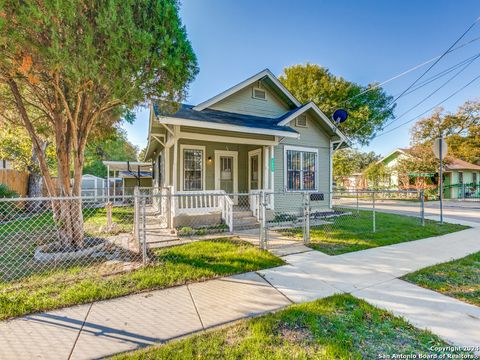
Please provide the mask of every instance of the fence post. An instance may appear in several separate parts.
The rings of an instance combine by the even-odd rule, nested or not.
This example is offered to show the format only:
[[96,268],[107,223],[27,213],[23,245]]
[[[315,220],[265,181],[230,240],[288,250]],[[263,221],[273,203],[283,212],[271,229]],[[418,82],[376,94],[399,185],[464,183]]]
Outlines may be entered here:
[[303,219],[303,227],[304,229],[303,234],[303,238],[304,244],[308,244],[310,241],[310,197],[308,193],[304,192],[303,195],[304,214]]
[[[134,228],[135,238],[139,245],[140,246],[140,227],[139,229],[140,223],[140,212],[139,195],[139,191],[138,187],[135,187],[134,190]],[[140,252],[140,247],[139,249]]]
[[422,226],[425,226],[425,210],[424,194],[424,190],[422,189],[421,188],[420,193],[421,208],[420,210],[421,222]]
[[373,231],[375,234],[376,230],[376,218],[375,201],[375,191],[373,191],[372,194],[372,207],[373,209],[372,214],[372,219]]
[[357,188],[356,190],[356,203],[357,217],[359,214],[359,192]]
[[258,195],[260,200],[259,199],[260,210],[259,208],[260,220],[260,232],[259,236],[260,246],[261,249],[266,250],[267,248],[267,231],[266,226],[265,195],[265,191],[262,190],[260,194]]
[[145,267],[147,263],[147,253],[146,224],[146,197],[143,197],[142,200],[142,250],[142,254],[143,266]]

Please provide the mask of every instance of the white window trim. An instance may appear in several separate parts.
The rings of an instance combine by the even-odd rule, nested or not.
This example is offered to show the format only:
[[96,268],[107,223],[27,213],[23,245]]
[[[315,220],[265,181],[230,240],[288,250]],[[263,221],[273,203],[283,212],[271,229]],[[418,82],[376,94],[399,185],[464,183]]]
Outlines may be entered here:
[[[317,192],[319,188],[319,177],[318,175],[319,171],[318,167],[319,163],[319,148],[309,147],[293,146],[285,145],[283,154],[284,158],[284,167],[283,171],[284,179],[284,188],[286,192]],[[309,152],[316,153],[315,162],[315,189],[307,190],[300,189],[298,190],[288,190],[287,163],[287,152],[289,150],[305,152]],[[303,172],[301,172],[301,176],[303,176]],[[301,183],[303,187],[303,180]]]
[[[257,100],[266,101],[267,101],[267,92],[266,90],[259,87],[253,87],[252,90],[252,98]],[[265,93],[265,98],[260,98],[255,96],[255,91],[257,90],[261,91]]]
[[[203,150],[202,163],[202,185],[201,190],[187,190],[188,192],[205,191],[206,171],[206,146],[196,145],[181,144],[180,147],[180,187],[181,191],[186,191],[184,188],[184,150]],[[176,171],[176,169],[173,170]]]

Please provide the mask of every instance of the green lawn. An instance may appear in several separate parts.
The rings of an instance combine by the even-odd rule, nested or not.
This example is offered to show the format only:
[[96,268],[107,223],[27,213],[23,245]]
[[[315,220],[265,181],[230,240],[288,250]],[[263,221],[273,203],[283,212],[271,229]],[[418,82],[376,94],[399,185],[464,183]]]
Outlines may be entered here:
[[[311,241],[310,247],[331,255],[335,255],[372,248],[441,235],[465,229],[469,227],[453,224],[441,224],[435,221],[425,220],[425,226],[421,225],[418,218],[393,214],[376,212],[376,233],[372,231],[372,211],[360,211],[358,216],[354,210],[352,214],[325,219],[326,224],[313,226],[310,233]],[[296,236],[300,238],[302,229],[296,229]],[[344,210],[350,212],[353,210]]]
[[[0,283],[0,320],[36,312],[99,300],[109,299],[150,289],[157,289],[220,276],[256,270],[280,265],[284,262],[268,252],[260,250],[249,243],[237,240],[218,239],[198,242],[152,251],[151,258],[155,263],[144,268],[125,272],[125,264],[115,263],[111,264],[99,263],[95,265],[70,267],[28,277],[16,282],[6,282]],[[108,275],[114,271],[120,271],[115,275]]]
[[232,326],[196,335],[160,346],[119,355],[114,359],[270,359],[375,359],[382,355],[406,354],[436,354],[430,348],[448,345],[429,332],[417,329],[403,320],[370,305],[349,295],[336,295],[328,298],[298,305],[294,305],[276,313],[242,321]]
[[[48,210],[43,213],[0,224],[0,281],[18,280],[26,276],[42,271],[47,270],[48,265],[38,263],[32,260],[36,248],[40,245],[53,242],[57,240],[57,236],[55,223],[51,210]],[[84,222],[84,229],[87,236],[96,237],[106,237],[121,233],[131,233],[133,230],[133,223],[134,211],[132,207],[114,207],[112,210],[112,220],[115,225],[112,229],[107,229],[107,220],[105,207],[99,208],[86,208],[83,210]]]
[[402,277],[406,280],[421,286],[470,303],[475,305],[480,306],[480,251],[464,258],[426,268]]

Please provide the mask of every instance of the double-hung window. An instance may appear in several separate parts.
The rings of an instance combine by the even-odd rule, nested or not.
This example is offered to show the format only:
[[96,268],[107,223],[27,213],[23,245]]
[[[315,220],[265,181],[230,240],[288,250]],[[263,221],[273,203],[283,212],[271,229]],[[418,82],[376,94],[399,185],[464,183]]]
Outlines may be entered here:
[[203,147],[195,147],[185,147],[181,149],[182,153],[183,165],[183,191],[199,191],[203,190],[204,184],[204,161],[205,151]]
[[285,167],[286,191],[303,191],[316,190],[318,166],[317,163],[318,153],[315,149],[291,147],[285,147]]

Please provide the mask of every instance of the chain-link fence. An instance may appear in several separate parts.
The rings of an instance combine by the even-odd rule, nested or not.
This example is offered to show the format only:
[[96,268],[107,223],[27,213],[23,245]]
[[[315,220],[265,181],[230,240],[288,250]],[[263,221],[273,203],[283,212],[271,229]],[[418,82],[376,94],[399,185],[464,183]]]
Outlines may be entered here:
[[[174,192],[171,187],[159,188],[136,188],[132,196],[123,196],[114,200],[109,196],[99,196],[76,198],[38,198],[0,199],[0,292],[19,287],[40,286],[53,282],[72,281],[88,278],[130,272],[151,264],[165,265],[165,254],[174,254],[166,249],[208,239],[222,239],[234,237],[251,243],[263,249],[301,245],[325,241],[355,233],[367,238],[379,230],[390,226],[390,220],[379,214],[389,213],[404,214],[403,209],[410,209],[405,214],[420,217],[414,224],[423,223],[423,195],[418,192],[377,192],[365,191],[352,193],[306,192],[277,192],[257,191],[227,194],[222,190],[199,192]],[[160,257],[158,251],[164,251]]]
[[3,282],[17,282],[19,286],[26,277],[37,276],[43,280],[47,278],[52,282],[65,281],[93,276],[101,276],[135,269],[139,259],[138,244],[132,236],[134,225],[134,197],[125,197],[122,202],[112,203],[100,196],[77,198],[36,198],[0,199],[0,277]]
[[450,185],[444,185],[444,198],[447,199],[466,201],[480,201],[480,184],[472,182],[473,183],[466,183]]

